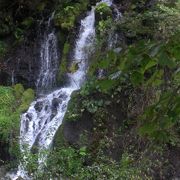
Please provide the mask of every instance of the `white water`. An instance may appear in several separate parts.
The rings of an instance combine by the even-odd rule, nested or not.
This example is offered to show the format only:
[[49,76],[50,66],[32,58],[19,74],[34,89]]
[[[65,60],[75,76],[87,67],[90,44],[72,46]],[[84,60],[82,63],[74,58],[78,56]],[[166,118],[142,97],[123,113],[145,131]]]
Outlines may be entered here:
[[56,79],[56,75],[58,64],[58,56],[57,49],[58,51],[57,44],[57,39],[53,31],[47,35],[45,35],[45,39],[44,37],[41,47],[40,56],[40,64],[41,68],[40,72],[39,77],[36,84],[38,90],[39,89],[46,89],[51,88],[55,85]]
[[[85,80],[88,63],[88,58],[92,51],[92,47],[94,42],[95,36],[95,7],[94,6],[90,12],[87,15],[81,22],[80,32],[75,46],[73,59],[72,60],[72,64],[74,63],[78,64],[78,70],[74,73],[68,74],[69,81],[69,85],[53,92],[43,97],[38,99],[31,104],[27,112],[21,116],[20,141],[21,152],[25,154],[23,159],[25,163],[19,165],[18,173],[13,178],[14,180],[20,177],[25,179],[29,179],[25,170],[25,165],[28,160],[28,154],[34,146],[38,147],[39,152],[42,150],[46,150],[50,148],[55,134],[57,130],[62,123],[72,92],[79,89],[84,81]],[[41,55],[40,59],[41,63],[41,68],[39,78],[37,81],[37,85],[41,90],[50,87],[52,87],[55,81],[55,72],[57,67],[55,63],[58,57],[57,52],[57,40],[55,35],[52,31],[44,40],[41,47]],[[46,160],[46,156],[39,155],[39,166],[42,167]],[[113,2],[110,0],[103,0],[100,2],[106,2],[110,6]]]
[[52,28],[51,23],[54,16],[54,12],[51,17],[49,19],[46,26],[47,26],[43,36],[41,40],[40,55],[38,60],[41,62],[39,62],[40,66],[40,71],[36,84],[37,90],[39,93],[50,89],[55,86],[56,80],[56,76],[58,68],[58,63],[59,59],[58,52],[58,48],[57,44],[58,44],[57,38],[54,31]]

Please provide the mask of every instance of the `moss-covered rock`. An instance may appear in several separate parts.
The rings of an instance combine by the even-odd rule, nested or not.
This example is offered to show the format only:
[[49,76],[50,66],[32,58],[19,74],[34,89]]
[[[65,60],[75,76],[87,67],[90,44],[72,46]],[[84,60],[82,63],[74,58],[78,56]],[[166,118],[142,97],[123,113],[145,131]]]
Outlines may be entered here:
[[20,112],[25,112],[28,108],[30,104],[34,99],[35,98],[35,94],[33,90],[29,88],[30,89],[25,90],[22,95],[21,102],[21,104],[19,108]]
[[65,76],[68,71],[68,54],[70,49],[70,45],[67,41],[64,45],[63,49],[62,56],[59,67],[57,78],[59,84],[63,84],[65,79]]
[[95,11],[96,21],[105,20],[109,17],[112,17],[112,12],[111,8],[106,4],[108,3],[101,3],[96,7]]
[[15,94],[16,98],[20,99],[22,97],[24,90],[24,88],[22,84],[16,84],[14,87]]
[[55,16],[54,21],[56,26],[61,28],[61,29],[69,31],[73,29],[75,24],[76,19],[81,15],[80,14],[86,10],[88,5],[88,1],[86,0],[80,0],[77,2],[64,4],[64,7],[61,3],[57,10]]

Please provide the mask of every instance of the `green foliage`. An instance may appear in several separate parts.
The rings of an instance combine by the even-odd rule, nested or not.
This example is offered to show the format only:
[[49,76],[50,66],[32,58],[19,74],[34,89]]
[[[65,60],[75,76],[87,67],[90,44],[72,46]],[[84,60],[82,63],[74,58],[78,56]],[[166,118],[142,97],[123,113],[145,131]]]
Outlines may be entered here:
[[68,61],[67,57],[68,59],[68,54],[70,49],[70,45],[67,41],[64,45],[62,58],[59,66],[58,76],[58,80],[59,82],[63,82],[64,78],[64,76],[68,71]]
[[79,92],[74,92],[71,97],[71,100],[68,105],[68,109],[65,115],[64,120],[65,121],[77,121],[81,115],[84,110],[84,109],[78,107],[81,106],[82,102],[82,100],[83,99],[79,98]]
[[78,63],[72,63],[70,67],[69,68],[69,72],[71,73],[75,73],[78,69],[79,68]]
[[113,22],[112,18],[107,18],[106,20],[102,20],[98,22],[97,30],[99,37],[100,35],[99,39],[103,37],[103,38],[107,36],[106,35],[109,33],[113,33],[112,32],[114,29]]
[[82,103],[84,108],[88,109],[86,110],[89,111],[90,113],[94,113],[97,112],[99,108],[103,106],[103,100],[91,100],[87,99],[89,100],[84,100]]
[[2,36],[9,35],[11,32],[13,28],[12,25],[13,27],[13,21],[12,17],[9,13],[9,12],[1,10],[0,13],[0,18],[1,16],[0,21],[0,36]]
[[16,28],[14,31],[14,36],[18,42],[21,42],[23,40],[24,36],[24,30],[20,28]]
[[69,30],[73,29],[75,22],[76,18],[84,11],[86,10],[88,3],[86,0],[80,0],[79,2],[75,3],[71,2],[64,5],[63,7],[62,3],[57,10],[54,20],[55,20],[55,24],[61,28],[65,30]]
[[37,161],[37,155],[32,155],[28,156],[29,164],[29,171],[33,177],[33,178],[38,179],[61,178],[71,178],[80,180],[87,179],[87,180],[94,179],[113,179],[111,180],[118,179],[141,179],[141,172],[138,168],[133,166],[134,161],[133,156],[127,153],[124,153],[120,162],[116,162],[109,158],[105,156],[101,156],[97,155],[98,156],[97,161],[92,164],[88,166],[83,165],[85,160],[89,155],[87,151],[86,147],[83,147],[78,150],[72,147],[63,147],[53,150],[50,154],[48,158],[47,166],[45,167],[44,172],[40,172],[34,171],[36,167]]
[[13,95],[13,90],[11,88],[3,87],[1,85],[0,90],[0,135],[1,139],[2,139],[6,141],[8,140],[9,132],[10,134],[11,130],[13,127],[15,120],[15,118],[13,122],[13,118],[14,114],[13,111],[15,99]]
[[24,27],[28,29],[29,28],[30,28],[33,23],[34,19],[31,17],[27,17],[29,18],[24,19],[22,23],[21,23]]
[[[175,127],[178,122],[179,116],[179,94],[178,90],[180,85],[176,80],[176,84],[174,81],[177,77],[176,71],[176,67],[179,67],[179,63],[180,55],[178,51],[179,45],[177,38],[178,34],[175,36],[173,36],[171,40],[163,45],[161,44],[149,42],[144,44],[140,43],[140,44],[130,48],[126,54],[121,62],[119,67],[122,72],[127,74],[126,76],[130,75],[130,79],[129,79],[133,86],[138,87],[143,87],[144,85],[145,90],[152,87],[158,88],[161,92],[160,96],[152,106],[148,107],[144,113],[141,118],[142,122],[140,130],[140,134],[161,142],[169,142],[177,136],[175,132]],[[165,74],[167,68],[172,74]],[[160,87],[163,86],[166,84],[165,91]],[[157,91],[157,97],[158,97],[159,91]],[[168,81],[166,80],[168,77]]]
[[27,90],[23,92],[21,102],[21,104],[19,108],[20,111],[23,112],[27,110],[30,104],[34,99],[35,98],[35,94],[33,90],[31,89],[27,89]]
[[111,8],[106,4],[108,3],[100,3],[96,8],[95,10],[96,14],[97,17],[98,15],[98,20],[107,19],[107,17],[112,17],[112,12]]
[[173,7],[167,6],[167,4],[162,1],[161,1],[151,8],[149,10],[149,8],[144,11],[140,13],[134,10],[134,11],[127,12],[122,19],[118,23],[119,30],[124,32],[127,37],[132,38],[146,37],[150,38],[161,39],[165,39],[171,36],[176,33],[180,30],[179,22],[180,10],[178,5],[179,3],[175,6]]
[[[141,118],[141,124],[139,121],[138,123],[140,127],[140,134],[145,137],[164,143],[173,141],[174,143],[177,138],[177,130],[176,126],[179,118],[179,84],[180,86],[179,76],[180,48],[179,33],[170,37],[168,41],[159,41],[161,42],[146,40],[140,41],[130,46],[120,54],[110,51],[106,53],[97,54],[90,67],[89,77],[91,80],[81,89],[81,95],[88,96],[94,92],[114,94],[118,86],[119,87],[133,90],[137,88],[141,89],[144,94],[148,94],[148,92],[154,89],[153,93],[154,100],[153,98],[148,100],[146,107],[138,107],[143,109],[148,108],[144,112]],[[88,110],[94,112],[98,111],[95,101],[91,101],[88,99],[85,103]],[[102,79],[93,78],[98,69],[103,69],[106,73]],[[134,95],[130,93],[129,96],[129,100]]]
[[6,44],[2,41],[0,41],[0,56],[3,56],[6,52]]
[[16,84],[14,87],[15,95],[17,99],[20,99],[22,97],[24,90],[24,88],[22,84]]
[[[13,89],[9,87],[6,87],[0,86],[0,142],[1,146],[4,146],[1,148],[7,149],[7,154],[11,154],[12,159],[13,158],[17,158],[19,154],[19,143],[18,139],[19,129],[19,119],[20,115],[18,111],[17,110],[17,103],[16,98],[15,98]],[[15,161],[11,163],[15,163]]]
[[180,97],[178,92],[180,88],[179,86],[179,88],[174,90],[175,91],[169,90],[168,92],[164,92],[160,97],[158,102],[155,104],[147,108],[147,109],[144,113],[141,118],[143,123],[139,131],[141,135],[146,136],[155,140],[159,142],[167,143],[168,142],[174,144],[172,145],[179,143],[179,140],[177,139],[177,135],[174,127],[176,126],[180,118]]
[[79,152],[80,151],[73,149],[75,148],[68,147],[66,148],[62,147],[62,148],[52,152],[48,160],[49,163],[47,167],[49,173],[46,173],[46,175],[48,175],[52,177],[73,177],[73,175],[81,170],[82,166],[82,162],[81,157],[85,155],[83,149]]
[[11,156],[11,158],[15,158],[16,160],[19,155],[19,142],[18,137],[19,135],[20,115],[24,109],[21,108],[25,106],[26,106],[26,109],[29,105],[30,101],[32,101],[34,97],[34,93],[33,90],[29,89],[25,91],[24,90],[23,86],[20,84],[18,84],[13,87],[15,88],[0,86],[0,144],[8,147],[3,147],[7,149],[7,154],[9,153]]

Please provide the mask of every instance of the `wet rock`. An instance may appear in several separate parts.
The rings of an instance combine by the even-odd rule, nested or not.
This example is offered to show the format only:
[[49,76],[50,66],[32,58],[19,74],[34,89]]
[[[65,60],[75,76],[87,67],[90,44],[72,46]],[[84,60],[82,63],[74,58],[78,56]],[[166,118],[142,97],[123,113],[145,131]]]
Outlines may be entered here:
[[67,97],[67,95],[65,94],[60,94],[59,97],[61,99],[66,99]]
[[26,114],[26,118],[30,119],[28,120],[31,121],[32,119],[32,114],[28,113]]
[[45,111],[49,110],[48,109],[48,105],[45,106]]
[[30,121],[26,120],[25,125],[25,131],[27,132],[29,128],[29,122]]
[[59,106],[62,102],[62,100],[58,98],[54,98],[52,102],[52,110],[51,119],[52,119],[56,116],[57,112],[58,105]]
[[6,172],[6,168],[4,166],[0,166],[0,178],[3,178],[5,176]]
[[79,120],[75,121],[66,121],[64,122],[63,135],[67,142],[71,144],[79,144],[80,140],[80,136],[86,132],[88,132],[87,137],[89,143],[93,142],[92,141],[92,136],[91,136],[93,129],[93,120],[91,114],[87,112]]
[[43,102],[37,102],[34,107],[36,111],[41,112],[41,111],[43,107]]
[[23,178],[19,176],[16,180],[26,180],[24,179]]
[[[11,78],[10,74],[9,74],[6,72],[0,72],[0,83],[1,85],[5,85],[8,84],[6,83],[11,84]],[[2,67],[0,67],[0,70],[2,70]]]
[[59,104],[63,103],[62,102],[62,100],[58,98],[54,98],[52,102],[52,110],[54,110],[58,108]]

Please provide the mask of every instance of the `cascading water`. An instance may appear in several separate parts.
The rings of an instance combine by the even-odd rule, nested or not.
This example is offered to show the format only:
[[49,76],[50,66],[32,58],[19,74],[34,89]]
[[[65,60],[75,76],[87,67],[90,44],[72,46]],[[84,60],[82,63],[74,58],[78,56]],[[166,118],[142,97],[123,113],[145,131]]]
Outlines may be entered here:
[[53,14],[49,19],[47,23],[47,27],[45,32],[41,41],[40,54],[39,60],[40,62],[40,71],[36,84],[37,90],[38,92],[42,92],[50,89],[54,86],[55,86],[57,70],[58,70],[58,62],[59,58],[58,53],[58,49],[57,44],[58,44],[56,36],[54,31],[50,30],[52,29],[51,22],[54,16],[54,12]]
[[[20,145],[21,151],[24,155],[24,162],[28,161],[27,155],[31,150],[33,146],[37,146],[39,151],[49,149],[52,143],[55,134],[57,130],[61,124],[67,109],[68,102],[73,91],[78,90],[81,86],[85,79],[88,63],[88,58],[91,53],[92,47],[95,37],[95,6],[92,9],[82,21],[81,19],[81,25],[79,35],[75,45],[74,54],[72,62],[78,65],[78,70],[74,73],[68,73],[69,84],[67,86],[53,92],[38,99],[31,104],[27,112],[21,116],[20,141]],[[57,66],[56,61],[58,59],[57,50],[57,40],[55,34],[51,31],[47,36],[42,43],[40,61],[41,59],[41,68],[39,78],[37,82],[37,88],[43,90],[49,87],[52,87],[55,81],[55,74]],[[20,164],[17,174],[13,179],[20,177],[28,179],[25,169],[24,165]],[[39,167],[44,164],[47,156],[42,156],[39,152]],[[113,2],[110,0],[103,0],[100,2],[106,2],[110,6]]]
[[38,90],[39,89],[47,89],[51,88],[55,85],[56,79],[56,74],[58,65],[58,61],[57,44],[57,39],[54,33],[55,32],[52,32],[48,34],[46,38],[44,38],[41,49],[40,56],[41,69],[40,72],[39,77],[36,84]]

